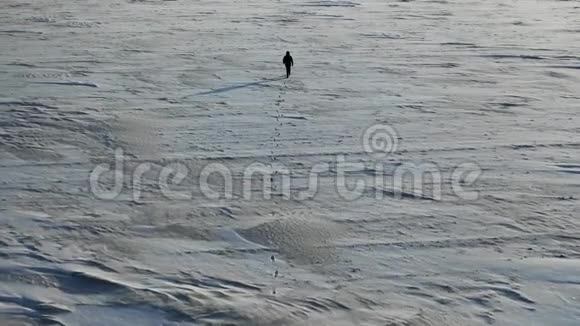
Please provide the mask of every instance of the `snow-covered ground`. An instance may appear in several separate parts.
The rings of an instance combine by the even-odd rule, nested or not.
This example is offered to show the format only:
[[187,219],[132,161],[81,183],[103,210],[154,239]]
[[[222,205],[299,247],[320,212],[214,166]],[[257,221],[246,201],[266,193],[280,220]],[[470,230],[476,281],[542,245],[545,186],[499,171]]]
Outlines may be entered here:
[[[1,0],[0,13],[0,325],[190,325],[207,324],[286,325],[578,325],[580,318],[580,35],[580,2],[547,0],[436,1],[194,0],[161,1]],[[296,64],[291,79],[283,78],[282,55],[291,50]],[[261,181],[260,171],[273,166],[281,172]]]

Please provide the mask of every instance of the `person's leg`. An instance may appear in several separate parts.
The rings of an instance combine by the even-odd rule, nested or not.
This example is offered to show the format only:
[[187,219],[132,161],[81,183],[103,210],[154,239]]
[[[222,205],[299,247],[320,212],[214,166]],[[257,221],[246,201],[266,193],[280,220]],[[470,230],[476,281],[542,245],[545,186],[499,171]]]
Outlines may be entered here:
[[291,73],[291,67],[290,65],[286,65],[286,71],[287,77],[288,79]]

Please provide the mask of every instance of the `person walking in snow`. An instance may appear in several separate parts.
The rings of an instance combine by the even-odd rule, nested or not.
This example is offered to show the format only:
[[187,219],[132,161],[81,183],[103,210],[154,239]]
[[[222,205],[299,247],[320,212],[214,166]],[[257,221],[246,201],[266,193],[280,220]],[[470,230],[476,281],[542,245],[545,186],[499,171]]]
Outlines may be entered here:
[[289,51],[287,51],[286,54],[283,59],[283,62],[286,68],[286,73],[288,79],[291,73],[291,68],[294,64],[292,56],[291,56]]

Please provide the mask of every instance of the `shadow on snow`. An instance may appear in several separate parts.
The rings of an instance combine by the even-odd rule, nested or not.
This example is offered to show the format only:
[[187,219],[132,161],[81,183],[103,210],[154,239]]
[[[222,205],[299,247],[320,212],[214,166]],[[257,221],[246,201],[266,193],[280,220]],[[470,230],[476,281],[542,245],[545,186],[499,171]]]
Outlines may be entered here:
[[185,97],[209,95],[221,93],[243,88],[260,85],[266,84],[272,82],[282,80],[287,78],[285,77],[276,77],[278,78],[274,78],[264,79],[259,81],[253,82],[237,85],[230,86],[199,93],[187,96]]

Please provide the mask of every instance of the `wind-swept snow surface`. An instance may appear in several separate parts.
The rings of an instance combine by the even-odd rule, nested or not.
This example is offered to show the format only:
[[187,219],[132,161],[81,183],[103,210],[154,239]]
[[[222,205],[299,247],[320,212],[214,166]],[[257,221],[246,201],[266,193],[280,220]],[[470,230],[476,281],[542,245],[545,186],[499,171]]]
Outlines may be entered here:
[[[382,1],[199,0],[158,1],[2,0],[0,15],[0,325],[197,325],[201,324],[288,325],[578,325],[580,318],[580,56],[580,4],[575,1],[461,1]],[[290,50],[296,62],[290,79],[283,78],[282,58]]]

